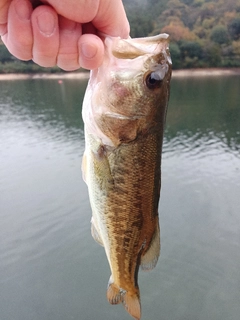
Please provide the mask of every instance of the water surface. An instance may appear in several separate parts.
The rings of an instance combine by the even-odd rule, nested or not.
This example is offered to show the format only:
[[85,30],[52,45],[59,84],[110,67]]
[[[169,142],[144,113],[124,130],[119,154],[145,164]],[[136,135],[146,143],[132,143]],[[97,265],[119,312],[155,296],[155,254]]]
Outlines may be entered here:
[[[83,125],[81,117],[81,104],[87,81],[75,80],[64,80],[61,84],[56,80],[21,80],[0,82],[0,270],[0,320],[66,320],[75,319],[90,320],[131,319],[121,306],[110,306],[106,300],[106,288],[110,272],[103,249],[95,243],[90,234],[91,211],[86,187],[81,176],[81,160],[84,148]],[[173,79],[164,143],[162,169],[162,187],[160,207],[162,250],[160,259],[156,269],[148,273],[139,272],[139,282],[141,293],[143,319],[176,320],[238,320],[240,312],[239,296],[240,288],[240,134],[240,100],[239,96],[240,80],[237,76],[219,78],[201,78]]]

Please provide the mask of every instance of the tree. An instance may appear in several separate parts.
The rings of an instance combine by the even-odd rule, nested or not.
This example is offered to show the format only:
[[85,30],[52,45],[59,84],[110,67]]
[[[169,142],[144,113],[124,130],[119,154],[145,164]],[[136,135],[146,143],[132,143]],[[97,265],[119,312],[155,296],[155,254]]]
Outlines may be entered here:
[[206,47],[204,51],[204,60],[207,61],[208,65],[209,65],[212,67],[217,67],[221,66],[221,53],[220,48],[218,45],[211,43],[209,43]]
[[169,49],[170,51],[172,61],[173,65],[174,68],[177,69],[181,67],[181,52],[179,47],[177,43],[170,43]]
[[232,39],[236,40],[240,38],[240,17],[238,17],[234,19],[229,23],[228,28],[230,35],[232,38]]
[[170,36],[171,41],[173,41],[177,42],[184,39],[187,40],[194,40],[195,37],[193,33],[187,27],[175,24],[170,24],[163,28],[161,31],[169,34]]
[[200,44],[200,43],[193,41],[181,41],[180,46],[180,48],[182,55],[184,58],[188,56],[188,57],[192,58],[196,58],[201,59],[202,57],[202,48]]
[[210,39],[214,42],[220,45],[224,44],[228,44],[229,42],[229,36],[228,31],[226,27],[222,25],[219,25],[214,27],[210,35]]

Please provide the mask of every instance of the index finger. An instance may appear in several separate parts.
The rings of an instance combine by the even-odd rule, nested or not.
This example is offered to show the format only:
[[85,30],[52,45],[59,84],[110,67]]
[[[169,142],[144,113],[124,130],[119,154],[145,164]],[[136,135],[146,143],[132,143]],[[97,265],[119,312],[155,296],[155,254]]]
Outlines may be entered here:
[[10,1],[8,0],[0,0],[0,35],[3,35],[7,30],[7,24],[8,10],[10,5]]
[[8,9],[10,5],[10,1],[8,0],[0,0],[0,24],[4,24],[7,23]]

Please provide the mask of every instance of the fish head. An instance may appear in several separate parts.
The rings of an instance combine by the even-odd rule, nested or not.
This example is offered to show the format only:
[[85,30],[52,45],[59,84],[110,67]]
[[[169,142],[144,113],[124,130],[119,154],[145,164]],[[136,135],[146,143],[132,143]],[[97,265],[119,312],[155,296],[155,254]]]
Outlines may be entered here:
[[106,37],[104,42],[105,48],[105,55],[103,63],[98,69],[92,71],[91,77],[89,83],[89,99],[87,108],[85,108],[85,118],[87,118],[86,112],[88,114],[89,130],[100,138],[103,144],[107,145],[114,146],[134,140],[140,135],[146,134],[152,130],[159,130],[164,124],[169,96],[169,92],[171,73],[171,60],[168,48],[168,34],[161,34],[153,37],[130,39],[122,39],[114,37]]

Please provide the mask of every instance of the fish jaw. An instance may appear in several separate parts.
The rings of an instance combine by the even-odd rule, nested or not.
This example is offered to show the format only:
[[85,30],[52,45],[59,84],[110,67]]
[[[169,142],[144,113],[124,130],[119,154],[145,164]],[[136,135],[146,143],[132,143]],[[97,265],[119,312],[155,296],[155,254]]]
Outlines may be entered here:
[[148,38],[123,40],[118,38],[106,38],[105,43],[105,58],[103,64],[99,69],[92,71],[90,79],[83,103],[83,117],[85,125],[85,150],[83,164],[84,179],[88,185],[89,195],[92,211],[92,234],[96,241],[104,246],[112,274],[107,291],[107,299],[112,304],[123,303],[127,311],[136,319],[140,319],[141,312],[140,295],[138,285],[138,271],[140,267],[144,270],[150,270],[155,267],[160,253],[160,243],[158,209],[161,184],[161,157],[163,133],[169,95],[169,90],[171,74],[171,63],[167,46],[167,37],[166,35]]

